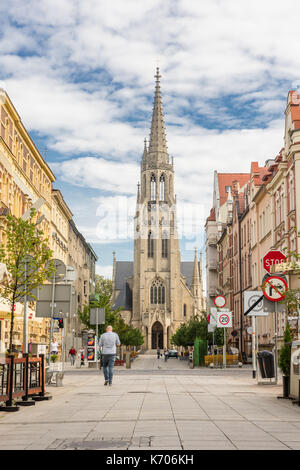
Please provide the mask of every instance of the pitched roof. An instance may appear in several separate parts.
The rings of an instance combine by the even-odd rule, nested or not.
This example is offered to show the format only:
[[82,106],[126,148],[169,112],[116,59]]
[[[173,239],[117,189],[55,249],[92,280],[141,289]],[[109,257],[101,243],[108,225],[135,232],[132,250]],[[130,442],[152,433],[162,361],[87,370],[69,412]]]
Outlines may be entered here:
[[120,290],[119,294],[114,303],[113,308],[123,307],[125,311],[126,310],[132,310],[132,293],[128,283],[128,279],[133,275],[133,262],[121,261],[116,262],[115,281],[115,290]]
[[240,188],[244,186],[249,180],[250,178],[250,174],[248,173],[218,173],[218,182],[219,188],[220,202],[220,206],[222,206],[227,201],[227,197],[228,195],[226,191],[226,187],[229,186],[231,187],[233,182],[236,181],[239,183]]
[[208,216],[206,220],[209,221],[214,221],[216,220],[215,213],[215,208],[212,208],[210,211],[210,213],[209,218]]
[[[132,310],[132,291],[129,285],[128,280],[133,274],[133,262],[121,261],[116,262],[115,283],[115,289],[120,291],[117,297],[113,306],[113,310],[119,307],[123,307],[124,310]],[[193,275],[194,262],[193,261],[189,262],[181,262],[181,274],[185,277],[188,288],[191,288]],[[198,262],[199,273],[201,271],[200,261]]]
[[290,104],[291,118],[294,124],[294,129],[300,129],[300,105],[299,94],[298,92],[294,90],[290,90],[288,94],[288,104]]
[[[194,266],[194,261],[188,262],[181,262],[181,273],[186,279],[187,284],[189,288],[191,287],[192,283],[193,274]],[[199,260],[198,262],[198,268],[199,272],[201,272],[201,268]]]

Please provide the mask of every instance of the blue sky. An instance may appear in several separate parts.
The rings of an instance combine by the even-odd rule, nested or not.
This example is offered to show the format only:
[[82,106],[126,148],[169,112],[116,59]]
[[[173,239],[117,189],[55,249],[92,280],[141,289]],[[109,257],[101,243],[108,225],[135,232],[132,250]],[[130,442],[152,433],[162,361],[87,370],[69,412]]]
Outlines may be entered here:
[[114,248],[119,260],[132,259],[132,224],[144,137],[148,137],[150,129],[155,69],[159,61],[169,154],[174,157],[176,174],[175,187],[178,203],[179,227],[182,231],[182,260],[192,260],[194,246],[204,250],[204,223],[212,203],[213,171],[248,172],[252,160],[263,164],[266,159],[274,157],[283,145],[284,111],[287,91],[300,86],[299,21],[300,6],[296,1],[273,2],[226,0],[212,0],[205,2],[194,0],[84,0],[12,0],[0,3],[0,86],[6,89],[39,149],[57,176],[55,187],[61,189],[80,230],[93,245],[99,257],[98,272],[110,276]]

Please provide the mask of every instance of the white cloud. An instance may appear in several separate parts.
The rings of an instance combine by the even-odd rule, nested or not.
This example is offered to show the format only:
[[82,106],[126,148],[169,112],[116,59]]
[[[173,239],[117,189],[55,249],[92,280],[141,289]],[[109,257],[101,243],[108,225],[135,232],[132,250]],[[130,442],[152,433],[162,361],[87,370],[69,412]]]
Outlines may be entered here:
[[112,265],[102,265],[99,263],[97,263],[96,266],[96,274],[104,276],[104,278],[112,279],[112,269],[113,269]]
[[[212,202],[213,171],[248,172],[252,161],[262,162],[275,156],[282,146],[284,109],[287,92],[299,80],[300,58],[298,48],[300,4],[290,0],[272,3],[255,0],[247,3],[236,0],[201,2],[193,0],[101,0],[28,0],[12,0],[0,9],[1,26],[0,55],[1,79],[5,81],[8,92],[28,129],[37,132],[47,140],[47,146],[62,154],[62,161],[51,165],[62,182],[99,190],[99,199],[91,205],[90,196],[80,202],[78,209],[71,207],[84,231],[93,240],[104,240],[97,232],[95,213],[108,204],[115,218],[116,199],[125,196],[134,204],[144,137],[149,132],[154,80],[154,70],[158,57],[161,63],[163,100],[165,106],[169,152],[175,157],[176,189],[179,202],[203,204],[198,217],[202,224]],[[113,238],[113,226],[109,235]]]

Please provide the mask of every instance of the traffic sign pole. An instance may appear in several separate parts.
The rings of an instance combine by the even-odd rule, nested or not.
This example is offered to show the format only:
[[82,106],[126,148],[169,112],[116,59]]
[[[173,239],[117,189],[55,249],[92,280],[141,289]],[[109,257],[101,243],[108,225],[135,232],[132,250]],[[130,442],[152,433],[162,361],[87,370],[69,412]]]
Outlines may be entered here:
[[252,321],[252,363],[253,375],[253,379],[257,378],[256,377],[256,369],[257,371],[256,364],[256,317],[254,316],[251,317]]
[[49,348],[49,352],[48,363],[50,369],[50,365],[51,359],[50,360],[51,353],[51,343],[53,335],[53,324],[54,308],[55,290],[55,271],[53,272],[52,283],[52,294],[51,309],[50,328]]
[[224,328],[224,337],[223,352],[223,366],[226,370],[226,328]]
[[274,324],[274,334],[275,352],[275,384],[277,384],[278,380],[278,361],[277,336],[277,314],[277,302],[275,303]]

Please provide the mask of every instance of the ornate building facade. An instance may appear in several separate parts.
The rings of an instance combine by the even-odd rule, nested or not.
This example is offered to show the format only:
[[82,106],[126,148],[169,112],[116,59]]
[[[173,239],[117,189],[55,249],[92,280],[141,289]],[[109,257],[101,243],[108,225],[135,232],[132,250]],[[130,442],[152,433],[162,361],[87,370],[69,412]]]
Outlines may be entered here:
[[[20,218],[35,202],[42,198],[44,202],[37,212],[35,219],[40,219],[39,226],[43,231],[53,252],[53,257],[62,260],[65,264],[75,267],[77,271],[77,278],[74,285],[79,308],[89,301],[89,295],[93,288],[95,273],[96,254],[77,229],[72,218],[72,213],[59,190],[52,188],[56,178],[51,169],[33,142],[11,100],[5,91],[0,88],[0,244],[6,244],[5,226],[7,213]],[[28,335],[29,343],[49,343],[49,319],[36,317],[34,304],[30,304],[28,310]],[[0,295],[0,353],[8,349],[9,341],[9,335],[11,312],[9,303]],[[15,314],[15,325],[13,337],[13,347],[19,351],[23,350],[23,331],[24,307],[22,303],[17,303]],[[77,347],[81,344],[81,323],[77,313],[66,324],[65,338],[67,346],[74,341],[74,336],[79,337]]]
[[114,255],[113,272],[113,303],[115,307],[122,306],[124,319],[131,325],[140,329],[144,337],[144,349],[150,349],[161,348],[170,346],[170,339],[182,322],[187,321],[193,314],[200,314],[204,307],[201,261],[199,263],[196,250],[194,262],[181,262],[179,242],[176,225],[176,198],[174,194],[174,163],[170,162],[167,147],[162,102],[161,98],[159,69],[157,69],[153,112],[149,146],[145,143],[141,166],[141,185],[138,184],[137,203],[134,227],[134,262],[117,262]]

